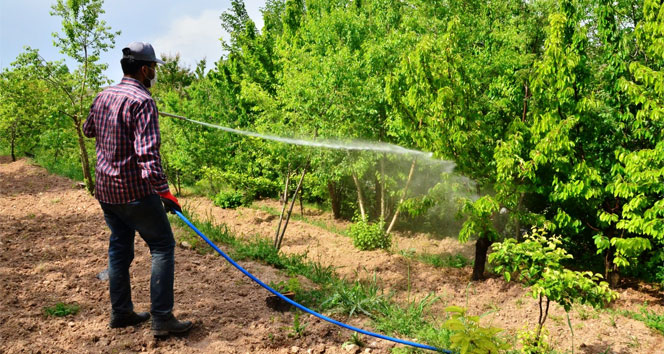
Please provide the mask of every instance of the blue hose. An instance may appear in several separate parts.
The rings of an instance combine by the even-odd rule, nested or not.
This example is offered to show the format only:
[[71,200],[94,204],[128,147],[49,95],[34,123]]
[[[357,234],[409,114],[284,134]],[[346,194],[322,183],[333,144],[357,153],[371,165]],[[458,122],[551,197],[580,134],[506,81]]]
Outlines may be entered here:
[[418,348],[447,353],[452,354],[453,352],[451,351],[413,342],[387,336],[367,331],[332,319],[314,311],[286,297],[257,278],[242,267],[222,251],[187,219],[181,212],[175,211],[176,214],[194,231],[218,253],[230,263],[248,277],[276,296],[301,310],[319,318],[344,328],[370,336],[410,346]]

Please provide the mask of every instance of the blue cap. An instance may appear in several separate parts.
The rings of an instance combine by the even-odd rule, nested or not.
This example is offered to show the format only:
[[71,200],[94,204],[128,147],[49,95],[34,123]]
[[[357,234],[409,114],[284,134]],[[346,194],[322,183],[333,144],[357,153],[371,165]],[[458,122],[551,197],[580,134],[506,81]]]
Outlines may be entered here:
[[123,49],[123,58],[125,58],[143,61],[151,62],[155,62],[161,64],[165,64],[165,62],[161,60],[156,57],[155,52],[151,44],[142,42],[132,42]]

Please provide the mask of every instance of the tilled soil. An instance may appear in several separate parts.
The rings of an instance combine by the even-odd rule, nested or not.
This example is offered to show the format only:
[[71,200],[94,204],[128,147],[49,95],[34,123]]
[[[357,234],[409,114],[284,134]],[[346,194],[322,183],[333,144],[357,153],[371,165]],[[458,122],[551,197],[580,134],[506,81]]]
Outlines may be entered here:
[[[294,312],[276,312],[264,304],[268,293],[236,270],[220,257],[212,254],[203,255],[182,246],[176,249],[175,316],[195,321],[196,326],[188,336],[156,340],[150,335],[149,324],[125,329],[108,329],[109,312],[108,283],[96,277],[106,266],[108,230],[97,202],[71,180],[52,175],[24,160],[14,162],[0,156],[0,352],[76,352],[241,353],[311,353],[388,352],[396,345],[382,340],[365,339],[366,348],[341,347],[353,333],[307,315],[301,315],[299,319],[307,324],[304,334],[298,336],[293,332]],[[459,244],[454,238],[439,240],[423,235],[395,235],[392,252],[378,251],[362,252],[355,249],[348,237],[330,231],[347,227],[346,223],[333,220],[329,214],[308,210],[304,217],[330,226],[323,228],[301,221],[291,220],[282,248],[285,253],[306,253],[311,260],[336,267],[337,273],[350,279],[376,277],[386,291],[393,291],[395,300],[404,302],[418,300],[433,292],[440,299],[429,309],[429,315],[442,321],[445,317],[443,309],[450,305],[466,306],[472,314],[483,314],[482,324],[503,327],[508,338],[515,338],[517,331],[536,326],[538,312],[537,302],[520,285],[493,278],[480,282],[468,282],[472,269],[435,268],[403,257],[398,250],[445,254],[461,253],[472,259],[472,244]],[[664,337],[643,324],[611,311],[598,311],[578,305],[570,313],[574,334],[573,339],[563,309],[553,305],[546,325],[552,345],[560,351],[574,350],[580,353],[664,353]],[[280,209],[278,201],[258,201],[254,207],[226,210],[215,207],[204,198],[185,197],[180,200],[198,216],[210,217],[215,223],[226,224],[238,237],[273,237],[278,218],[260,208]],[[143,241],[137,236],[135,260],[131,269],[134,303],[137,311],[149,310],[149,252]],[[643,284],[635,284],[632,288],[618,289],[621,297],[613,306],[614,310],[626,309],[638,311],[646,301],[651,312],[664,313],[662,292]],[[272,268],[258,263],[243,261],[242,265],[265,282],[287,280],[287,276]],[[45,316],[44,309],[60,302],[79,305],[78,314],[60,318]],[[369,329],[370,323],[366,318],[352,317],[350,324]]]

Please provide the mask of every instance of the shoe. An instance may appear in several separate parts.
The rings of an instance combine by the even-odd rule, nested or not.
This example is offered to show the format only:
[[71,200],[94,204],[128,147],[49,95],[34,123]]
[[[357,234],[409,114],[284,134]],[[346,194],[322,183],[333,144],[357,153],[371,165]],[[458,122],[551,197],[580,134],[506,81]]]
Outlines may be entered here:
[[135,326],[143,322],[147,321],[150,317],[150,313],[146,312],[137,313],[132,311],[132,312],[125,314],[111,314],[110,328],[122,328],[130,326]]
[[190,321],[178,321],[171,313],[169,315],[163,318],[153,318],[152,325],[151,329],[154,337],[165,337],[172,334],[175,335],[181,335],[185,334],[193,327],[193,323]]

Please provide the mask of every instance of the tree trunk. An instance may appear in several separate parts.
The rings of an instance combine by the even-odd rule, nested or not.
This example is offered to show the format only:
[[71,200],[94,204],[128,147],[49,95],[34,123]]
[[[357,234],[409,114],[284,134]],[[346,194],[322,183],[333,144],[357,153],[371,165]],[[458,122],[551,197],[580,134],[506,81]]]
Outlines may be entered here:
[[547,318],[550,303],[550,299],[546,296],[546,307],[544,310],[542,305],[543,301],[543,296],[541,293],[539,296],[539,313],[538,326],[535,339],[535,343],[539,348],[541,332],[544,324]]
[[15,150],[16,132],[15,125],[13,125],[11,131],[11,157],[13,162],[15,162],[16,161]]
[[283,229],[281,230],[281,234],[278,241],[276,249],[279,250],[287,227],[290,219],[295,202],[297,198],[297,195],[300,190],[302,186],[303,181],[307,171],[309,163],[307,162],[303,168],[302,174],[292,198],[291,202],[286,218]]
[[281,211],[277,229],[275,234],[274,247],[278,249],[277,246],[278,246],[281,227],[285,213],[287,202],[288,204],[288,195],[290,179],[290,165],[286,177],[284,191],[282,198],[283,205],[282,206],[282,211]]
[[341,219],[341,197],[336,189],[336,183],[333,181],[328,181],[327,185],[330,197],[331,206],[333,214],[334,219]]
[[380,185],[380,222],[384,222],[386,218],[386,212],[385,189],[385,167],[386,153],[383,153],[382,157],[380,161],[381,178]]
[[304,216],[303,196],[303,190],[301,187],[299,195],[299,200],[301,215]]
[[488,250],[492,243],[488,238],[481,234],[476,242],[475,253],[475,258],[472,276],[471,275],[471,280],[475,281],[484,279],[485,264],[486,264]]
[[356,189],[358,197],[358,202],[360,210],[362,220],[365,221],[367,220],[366,215],[364,204],[364,200],[361,187],[359,180],[354,172],[353,171],[352,176],[353,180],[356,187]]
[[407,181],[402,194],[401,198],[396,207],[396,209],[392,219],[386,231],[386,234],[389,235],[393,228],[395,224],[399,214],[399,210],[400,206],[404,201],[412,179],[416,165],[416,157],[412,162]]
[[91,195],[95,194],[94,193],[94,183],[92,179],[90,170],[88,153],[85,144],[84,137],[81,130],[81,125],[79,121],[75,122],[76,129],[78,136],[78,140],[80,151],[80,156],[81,160],[84,179],[86,188]]
[[611,247],[605,251],[605,257],[604,261],[605,265],[605,269],[604,276],[610,287],[614,289],[618,287],[620,280],[620,273],[618,267],[613,263],[614,255],[614,249]]

